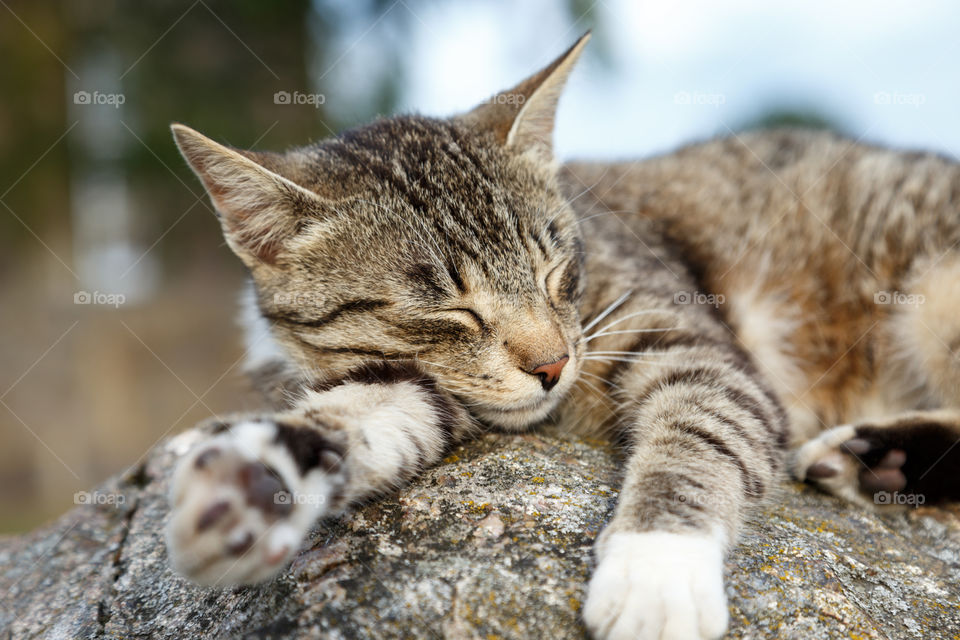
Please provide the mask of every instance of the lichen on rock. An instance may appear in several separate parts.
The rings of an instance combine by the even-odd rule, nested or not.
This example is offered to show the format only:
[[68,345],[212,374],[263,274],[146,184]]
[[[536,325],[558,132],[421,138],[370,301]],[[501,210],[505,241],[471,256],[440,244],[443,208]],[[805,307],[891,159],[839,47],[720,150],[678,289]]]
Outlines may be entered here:
[[[219,589],[194,586],[169,571],[162,533],[168,510],[165,495],[171,466],[193,437],[190,432],[157,448],[140,471],[108,482],[97,491],[125,496],[122,501],[78,507],[44,529],[0,541],[0,633],[9,638],[288,638],[585,638],[579,615],[592,564],[591,545],[616,503],[618,456],[602,443],[535,435],[489,435],[460,448],[405,489],[317,527],[288,571],[273,581],[251,587]],[[727,563],[732,638],[953,638],[960,634],[960,509],[931,507],[891,516],[876,516],[797,484],[787,484],[765,510],[755,515]]]

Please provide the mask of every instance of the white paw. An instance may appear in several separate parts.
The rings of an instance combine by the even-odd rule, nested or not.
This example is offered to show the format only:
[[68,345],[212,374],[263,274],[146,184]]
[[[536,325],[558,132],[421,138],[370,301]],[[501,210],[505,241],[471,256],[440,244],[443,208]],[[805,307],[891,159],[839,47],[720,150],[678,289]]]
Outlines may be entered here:
[[271,423],[246,421],[235,424],[224,432],[202,441],[179,462],[173,477],[170,497],[172,512],[166,529],[167,547],[172,565],[177,572],[200,584],[224,586],[257,582],[271,577],[280,571],[295,552],[312,523],[321,515],[335,488],[334,480],[317,470],[303,477],[286,447],[276,442],[277,426]]
[[590,584],[583,617],[593,637],[598,640],[703,640],[721,637],[727,626],[728,614],[722,576],[723,545],[717,538],[704,535],[647,532],[643,533],[613,533],[605,540],[598,552],[598,565]]

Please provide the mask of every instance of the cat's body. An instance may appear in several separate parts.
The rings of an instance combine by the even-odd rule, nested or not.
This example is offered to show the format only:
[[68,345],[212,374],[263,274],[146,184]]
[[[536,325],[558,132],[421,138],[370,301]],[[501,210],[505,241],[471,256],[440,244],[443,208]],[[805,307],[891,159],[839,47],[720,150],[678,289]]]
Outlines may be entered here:
[[948,322],[957,309],[960,272],[960,166],[933,154],[906,153],[868,146],[825,132],[785,130],[744,134],[693,146],[645,162],[611,165],[574,164],[564,168],[573,192],[590,186],[586,199],[599,201],[597,210],[618,210],[620,214],[590,219],[583,230],[588,242],[597,235],[591,226],[611,226],[647,238],[663,232],[700,280],[701,304],[714,304],[727,325],[759,365],[790,413],[792,444],[802,443],[828,427],[884,417],[910,410],[957,404],[958,362],[949,355],[960,339],[960,322]]
[[[278,412],[220,423],[176,471],[168,541],[176,568],[208,584],[253,582],[282,569],[313,521],[396,486],[485,425],[513,431],[551,422],[557,429],[614,435],[628,446],[620,501],[601,539],[583,618],[597,638],[711,638],[723,633],[727,616],[722,583],[722,557],[750,508],[768,496],[786,467],[788,447],[846,422],[876,419],[869,425],[831,429],[802,446],[792,470],[860,503],[876,491],[929,492],[931,499],[960,497],[951,474],[957,419],[951,411],[902,413],[956,406],[957,367],[949,346],[957,336],[956,262],[958,169],[945,161],[865,148],[825,134],[775,131],[699,145],[645,163],[554,166],[549,143],[558,93],[583,40],[552,65],[501,96],[454,120],[396,117],[285,155],[230,151],[184,127],[174,128],[178,143],[219,209],[228,243],[251,270],[249,366]],[[883,296],[925,295],[923,305],[882,305],[874,299]],[[925,325],[938,339],[918,336]]]

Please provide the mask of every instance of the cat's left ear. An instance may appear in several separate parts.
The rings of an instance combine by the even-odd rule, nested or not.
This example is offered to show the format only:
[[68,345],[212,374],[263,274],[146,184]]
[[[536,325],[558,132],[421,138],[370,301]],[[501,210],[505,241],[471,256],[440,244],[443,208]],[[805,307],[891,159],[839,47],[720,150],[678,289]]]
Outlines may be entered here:
[[470,126],[491,132],[497,141],[520,152],[534,151],[548,161],[553,157],[553,133],[557,103],[568,76],[591,36],[589,30],[570,48],[546,67],[509,90],[502,91],[458,119]]
[[286,243],[296,235],[299,223],[309,214],[323,209],[324,201],[316,194],[278,173],[284,165],[284,156],[272,153],[244,151],[224,146],[190,128],[180,124],[173,124],[171,128],[176,142],[184,157],[203,183],[219,215],[227,243],[248,267],[252,268],[259,264],[273,264]]

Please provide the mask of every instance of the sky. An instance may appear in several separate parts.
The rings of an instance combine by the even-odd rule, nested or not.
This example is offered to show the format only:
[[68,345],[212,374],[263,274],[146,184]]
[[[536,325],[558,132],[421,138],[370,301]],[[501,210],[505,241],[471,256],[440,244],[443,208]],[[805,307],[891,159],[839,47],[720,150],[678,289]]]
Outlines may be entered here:
[[[960,3],[921,1],[767,2],[750,0],[655,2],[623,0],[603,0],[597,4],[599,29],[604,33],[607,65],[598,52],[588,52],[571,78],[557,117],[556,147],[559,157],[606,158],[640,157],[663,152],[689,142],[729,133],[769,110],[784,107],[817,111],[853,137],[898,147],[927,148],[960,158]],[[584,20],[574,25],[559,3],[547,0],[468,0],[417,4],[405,64],[410,71],[400,98],[403,110],[439,115],[462,111],[500,89],[507,88],[555,57],[591,25]],[[344,45],[352,45],[339,67],[348,76],[375,63],[378,44],[388,37],[389,20],[373,25],[359,23],[344,35]],[[411,11],[402,1],[389,11]]]

